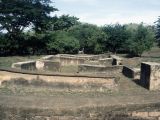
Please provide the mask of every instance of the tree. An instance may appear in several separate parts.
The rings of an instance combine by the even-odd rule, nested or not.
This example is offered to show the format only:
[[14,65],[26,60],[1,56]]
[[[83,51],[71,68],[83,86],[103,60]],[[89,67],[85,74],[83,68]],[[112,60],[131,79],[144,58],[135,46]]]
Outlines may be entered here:
[[143,25],[143,23],[137,26],[139,27],[134,31],[131,32],[131,35],[129,40],[128,41],[128,46],[130,53],[131,54],[135,56],[141,56],[144,51],[150,50],[153,45],[154,39],[154,32],[150,29],[152,28]]
[[50,29],[51,31],[62,30],[67,30],[71,27],[80,23],[77,21],[80,20],[76,17],[67,15],[63,15],[59,17],[56,16],[52,18],[49,24]]
[[114,53],[115,53],[119,50],[121,50],[125,49],[126,45],[125,47],[126,43],[125,45],[127,38],[128,40],[128,34],[126,30],[126,28],[123,24],[123,26],[119,24],[114,24],[116,25],[108,25],[103,27],[103,31],[104,31],[108,38],[106,42],[106,48],[108,48],[108,50]]
[[7,39],[10,39],[12,45],[12,49],[10,50],[14,53],[17,52],[21,52],[19,46],[20,48],[22,41],[26,38],[21,38],[24,36],[23,33],[24,29],[27,28],[31,27],[37,32],[43,31],[45,28],[46,21],[50,19],[49,13],[56,11],[57,9],[49,5],[50,4],[50,0],[0,0],[0,31],[7,31]]
[[70,35],[65,31],[55,31],[57,32],[52,32],[47,35],[46,38],[47,39],[49,40],[47,44],[47,48],[50,53],[71,53],[73,54],[78,53],[79,47],[79,41],[74,37]]
[[96,25],[88,24],[78,24],[80,25],[76,25],[70,28],[68,31],[70,34],[79,40],[80,46],[81,51],[83,48],[84,50],[84,52],[87,53],[91,54],[96,53],[96,54],[98,53],[102,53],[104,50],[103,41],[104,43],[105,39],[104,35],[106,35],[102,32],[101,28],[97,27]]
[[156,37],[159,47],[160,45],[160,15],[158,19],[156,22]]
[[8,33],[16,35],[22,32],[25,28],[31,26],[29,25],[33,24],[35,30],[37,31],[41,30],[42,27],[43,29],[43,25],[46,20],[50,18],[49,13],[50,15],[50,11],[51,12],[58,10],[56,9],[51,6],[49,6],[50,1],[48,0],[1,0],[0,3],[0,20],[1,30],[7,30]]

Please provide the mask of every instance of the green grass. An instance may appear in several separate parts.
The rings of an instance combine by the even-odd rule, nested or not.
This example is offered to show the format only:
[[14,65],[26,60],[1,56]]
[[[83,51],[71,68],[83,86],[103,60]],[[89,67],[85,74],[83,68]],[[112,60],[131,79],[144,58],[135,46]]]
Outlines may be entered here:
[[43,56],[10,56],[8,57],[0,57],[0,67],[11,67],[12,63],[19,62],[21,62],[31,60],[35,60],[40,58]]

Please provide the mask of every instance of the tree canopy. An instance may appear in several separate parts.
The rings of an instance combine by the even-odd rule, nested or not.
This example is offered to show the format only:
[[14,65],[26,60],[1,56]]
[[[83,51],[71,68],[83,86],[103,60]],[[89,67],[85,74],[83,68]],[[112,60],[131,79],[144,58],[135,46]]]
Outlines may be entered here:
[[7,30],[8,33],[16,35],[20,33],[27,27],[33,27],[33,28],[36,32],[41,31],[45,28],[46,19],[47,21],[50,17],[49,13],[56,11],[57,9],[51,6],[50,5],[50,1],[48,0],[1,0],[0,3],[0,20],[1,30]]
[[156,32],[154,31],[154,27],[142,24],[128,24],[124,25],[118,24],[105,25],[100,27],[92,24],[84,23],[79,22],[77,17],[68,15],[63,15],[59,16],[51,14],[59,9],[55,8],[50,0],[0,0],[0,55],[15,55],[38,54],[46,54],[69,53],[78,53],[78,50],[84,50],[84,53],[91,54],[95,54],[104,53],[109,51],[114,53],[121,52],[126,53],[132,55],[141,56],[143,52],[149,50],[152,46],[154,42],[155,32],[156,34],[156,38],[160,45],[160,16],[156,23]]
[[156,38],[159,46],[160,46],[160,16],[156,22]]

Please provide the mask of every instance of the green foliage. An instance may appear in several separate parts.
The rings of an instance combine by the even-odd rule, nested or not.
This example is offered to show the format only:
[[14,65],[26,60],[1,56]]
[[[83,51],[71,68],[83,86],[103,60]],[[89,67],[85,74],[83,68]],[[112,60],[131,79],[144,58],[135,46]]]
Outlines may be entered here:
[[131,30],[130,28],[130,37],[127,42],[128,42],[128,46],[127,46],[131,54],[137,56],[141,56],[144,51],[150,50],[153,45],[154,39],[154,34],[152,30],[153,29],[151,29],[148,27],[146,27],[142,24],[140,24],[135,30]]
[[159,46],[160,48],[160,15],[158,19],[156,22],[156,38]]
[[43,1],[45,0],[1,0],[0,3],[0,23],[2,31],[4,29],[8,31],[8,33],[16,34],[21,33],[24,29],[25,28],[31,25],[31,22],[34,26],[34,29],[37,31],[41,31],[44,26],[46,20],[50,18],[49,15],[50,13],[58,9],[52,8],[54,7],[49,6],[50,1],[49,0]]
[[[28,38],[24,33],[24,29],[29,27],[35,30],[36,33],[39,33],[45,31],[46,27],[47,24],[51,17],[48,15],[52,12],[58,10],[49,5],[51,4],[50,0],[0,0],[0,31],[2,31],[6,30],[7,32],[7,34],[2,38],[1,45],[1,49],[5,52],[9,54],[25,54],[28,48],[26,48],[28,44],[29,43],[25,43],[31,41],[26,39],[27,38]],[[42,43],[40,43],[36,42],[36,46],[42,45]],[[5,46],[3,45],[6,44]]]
[[49,24],[50,30],[53,31],[62,30],[66,30],[75,25],[79,24],[78,20],[80,20],[76,17],[67,15],[63,15],[59,17],[56,16],[52,18]]
[[116,25],[108,25],[103,27],[103,31],[104,31],[108,38],[105,44],[107,46],[105,47],[109,49],[108,50],[114,53],[115,53],[119,50],[121,50],[125,49],[126,40],[128,39],[128,34],[126,30],[126,27],[119,24],[114,24]]
[[50,40],[49,41],[47,44],[47,48],[49,52],[50,50],[50,53],[78,53],[79,47],[79,41],[75,38],[67,33],[68,32],[62,31],[56,31],[58,32],[53,32],[47,35],[46,39]]
[[104,38],[105,34],[102,32],[101,28],[98,27],[94,25],[88,24],[81,24],[74,26],[68,30],[71,35],[78,39],[80,44],[80,48],[81,50],[84,49],[84,52],[87,53],[102,53],[104,50],[103,44],[102,44],[105,40],[105,36]]
[[[17,55],[34,54],[71,53],[78,53],[79,50],[84,50],[85,53],[93,54],[97,54],[107,52],[105,51],[110,51],[114,53],[121,51],[125,51],[131,54],[141,56],[144,51],[148,50],[152,47],[154,40],[154,30],[152,26],[147,26],[135,24],[122,25],[118,24],[112,25],[108,25],[101,27],[95,25],[89,24],[84,24],[80,23],[76,17],[67,15],[63,15],[58,17],[57,16],[51,17],[50,13],[58,10],[51,5],[51,0],[0,0],[0,49],[0,55]],[[156,37],[160,46],[160,16],[156,24]],[[31,32],[24,32],[26,28],[30,28]],[[1,32],[7,31],[7,34],[1,33]]]

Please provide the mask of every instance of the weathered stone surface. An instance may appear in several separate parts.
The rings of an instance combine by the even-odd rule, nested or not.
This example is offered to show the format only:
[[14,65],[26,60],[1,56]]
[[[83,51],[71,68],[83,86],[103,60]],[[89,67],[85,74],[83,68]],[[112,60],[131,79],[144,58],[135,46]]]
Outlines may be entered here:
[[133,78],[135,80],[136,79],[140,79],[140,70],[141,72],[140,68],[131,68],[127,66],[124,66],[123,69],[123,73],[126,77]]
[[36,66],[37,70],[45,70],[50,71],[59,72],[60,70],[61,65],[60,62],[53,61],[49,60],[37,60],[36,62]]
[[120,59],[120,57],[115,55],[111,55],[111,59],[112,57],[113,59],[112,65],[122,65],[122,61],[123,61],[121,57]]
[[52,61],[48,61],[50,60],[46,61],[48,60],[44,61],[44,70],[54,71],[55,72],[59,72],[61,67],[61,66],[60,62]]
[[42,60],[49,60],[53,59],[54,55],[48,55],[44,57],[42,57]]
[[13,63],[11,67],[17,69],[30,70],[36,70],[36,61],[28,61],[24,62],[21,62]]
[[136,112],[136,111],[132,113],[132,116],[137,117],[147,118],[148,116],[148,112]]
[[82,64],[78,66],[78,71],[81,72],[105,72],[109,74],[110,73],[111,74],[118,73],[122,72],[123,66],[109,66],[95,65]]
[[36,62],[36,66],[37,70],[43,70],[44,66],[44,61],[38,60]]
[[152,117],[159,117],[160,116],[160,112],[149,112],[149,116]]
[[150,90],[159,90],[160,88],[160,65],[159,63],[149,62],[143,62],[141,65],[141,83],[142,85]]
[[43,85],[52,86],[52,88],[56,87],[63,88],[67,88],[69,87],[75,89],[73,88],[86,89],[97,88],[97,90],[102,91],[104,90],[102,89],[116,90],[117,85],[116,80],[114,77],[97,77],[78,75],[80,76],[72,75],[55,75],[45,75],[39,74],[34,75],[30,74],[16,73],[10,72],[0,71],[0,83],[5,84],[7,82],[13,81],[15,80],[19,80],[23,79],[27,81],[31,84],[34,80],[40,81],[46,84],[41,84]]
[[99,61],[100,65],[111,66],[112,66],[113,59],[111,58],[102,58],[104,59],[99,59]]

